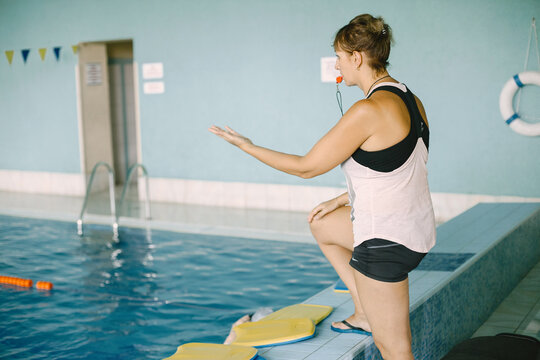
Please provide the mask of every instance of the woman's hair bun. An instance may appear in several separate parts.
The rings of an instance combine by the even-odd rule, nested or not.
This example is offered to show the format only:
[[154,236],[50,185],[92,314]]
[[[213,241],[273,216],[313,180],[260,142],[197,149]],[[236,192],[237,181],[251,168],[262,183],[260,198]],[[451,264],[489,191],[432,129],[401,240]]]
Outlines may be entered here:
[[388,61],[392,39],[392,32],[390,26],[384,22],[383,17],[374,17],[369,14],[363,14],[355,17],[346,25],[337,32],[334,42],[334,48],[339,49],[351,53],[355,51],[367,53],[369,60],[368,64],[378,73],[384,72],[389,64]]

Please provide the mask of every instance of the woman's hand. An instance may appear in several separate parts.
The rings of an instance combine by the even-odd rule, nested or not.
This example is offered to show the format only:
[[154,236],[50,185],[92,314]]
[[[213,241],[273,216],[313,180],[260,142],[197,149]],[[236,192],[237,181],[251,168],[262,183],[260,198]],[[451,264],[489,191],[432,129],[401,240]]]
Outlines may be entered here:
[[252,144],[251,140],[243,136],[227,126],[223,129],[214,125],[208,129],[211,132],[222,138],[232,144],[239,147],[246,144]]
[[341,206],[338,200],[338,198],[336,198],[323,202],[315,207],[310,213],[308,217],[308,221],[310,224],[313,220],[317,220],[320,219],[326,215],[327,214],[335,210]]

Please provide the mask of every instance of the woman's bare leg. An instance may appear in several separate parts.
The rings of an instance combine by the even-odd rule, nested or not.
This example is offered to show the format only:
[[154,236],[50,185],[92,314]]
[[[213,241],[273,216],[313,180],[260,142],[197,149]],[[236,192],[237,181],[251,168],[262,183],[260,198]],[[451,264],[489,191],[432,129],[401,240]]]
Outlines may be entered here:
[[360,301],[370,324],[374,341],[381,353],[382,357],[386,360],[414,360],[411,348],[411,335],[409,315],[409,298],[408,279],[398,282],[382,282],[369,278],[357,271],[353,271]]
[[[355,307],[355,312],[347,320],[351,325],[363,328],[365,330],[370,331],[371,327],[368,323],[360,302],[354,276],[355,271],[349,264],[352,255],[354,239],[353,240],[352,223],[350,217],[350,206],[342,206],[324,216],[320,219],[314,220],[310,223],[311,232],[317,241],[321,250],[350,291]],[[339,328],[348,329],[345,325],[340,322],[333,322],[333,326]]]

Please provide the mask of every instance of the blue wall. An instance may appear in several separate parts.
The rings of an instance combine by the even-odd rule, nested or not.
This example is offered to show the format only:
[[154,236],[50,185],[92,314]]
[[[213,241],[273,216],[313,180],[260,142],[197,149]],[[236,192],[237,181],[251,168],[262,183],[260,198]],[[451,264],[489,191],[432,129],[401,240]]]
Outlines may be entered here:
[[[344,0],[339,2],[317,0],[141,1],[0,0],[0,169],[79,173],[80,169],[74,69],[78,58],[71,53],[70,46],[79,42],[133,39],[135,62],[163,62],[166,93],[162,95],[144,95],[140,89],[140,102],[143,160],[152,177],[229,181],[340,186],[345,183],[339,170],[308,181],[277,172],[260,164],[206,131],[210,124],[228,125],[250,137],[255,143],[291,153],[305,153],[338,119],[334,85],[320,83],[320,57],[334,55],[331,45],[335,32],[355,15],[366,12],[384,16],[393,29],[396,42],[391,55],[391,74],[407,84],[424,102],[431,125],[430,182],[432,191],[497,195],[540,196],[540,138],[523,137],[512,132],[501,119],[498,108],[498,97],[503,84],[523,67],[531,17],[540,18],[540,1],[522,0],[517,7],[513,2],[485,0],[467,1],[377,1]],[[539,89],[533,87],[524,94],[522,109],[540,115]],[[346,107],[362,97],[360,89],[341,89]],[[55,62],[52,46],[63,46],[61,61]],[[20,49],[32,48],[27,65],[22,62]],[[4,50],[16,50],[13,64],[8,66]],[[49,47],[46,61],[42,62],[36,50],[42,47]],[[535,69],[535,57],[531,56],[531,69]]]

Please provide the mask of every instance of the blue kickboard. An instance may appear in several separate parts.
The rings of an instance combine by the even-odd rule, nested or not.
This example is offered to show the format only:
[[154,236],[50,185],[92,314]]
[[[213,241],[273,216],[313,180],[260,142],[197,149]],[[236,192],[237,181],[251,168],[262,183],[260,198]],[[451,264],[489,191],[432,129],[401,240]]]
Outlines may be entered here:
[[342,280],[340,278],[336,283],[335,288],[334,286],[334,291],[337,292],[349,292],[349,290]]

